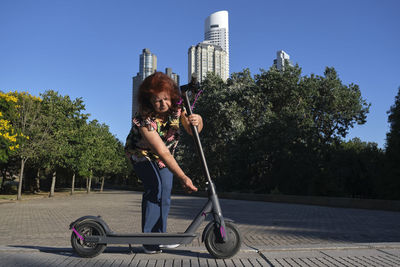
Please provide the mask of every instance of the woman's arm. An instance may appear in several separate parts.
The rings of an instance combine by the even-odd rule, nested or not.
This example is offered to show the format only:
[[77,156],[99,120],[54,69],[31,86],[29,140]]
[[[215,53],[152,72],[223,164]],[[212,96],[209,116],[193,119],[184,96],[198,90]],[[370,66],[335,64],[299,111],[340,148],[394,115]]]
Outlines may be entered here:
[[145,127],[140,127],[140,132],[141,134],[151,147],[152,151],[156,153],[166,165],[171,172],[177,177],[181,180],[182,186],[189,192],[193,191],[197,191],[197,188],[193,184],[190,178],[187,176],[185,174],[176,161],[156,131],[150,131]]
[[187,115],[186,111],[182,111],[181,116],[181,122],[187,133],[193,136],[192,131],[190,124],[197,126],[198,132],[200,133],[203,128],[203,121],[201,116],[197,114],[193,114],[189,116],[185,116]]

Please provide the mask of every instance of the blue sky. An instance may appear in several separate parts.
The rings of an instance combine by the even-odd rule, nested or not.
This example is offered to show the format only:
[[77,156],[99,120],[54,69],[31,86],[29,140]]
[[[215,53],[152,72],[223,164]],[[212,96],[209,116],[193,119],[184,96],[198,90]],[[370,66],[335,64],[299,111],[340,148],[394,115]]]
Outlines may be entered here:
[[303,75],[315,74],[322,75],[326,66],[334,67],[345,84],[359,84],[363,97],[372,104],[366,125],[357,126],[350,131],[349,138],[359,137],[364,141],[375,142],[383,149],[388,128],[387,112],[394,101],[400,82],[400,0],[306,0],[302,1],[290,0],[276,1],[254,0],[241,1],[223,0],[184,1],[82,0],[0,0],[0,90],[7,92],[11,90],[28,91],[36,96],[50,88],[73,98],[82,97],[88,113],[92,114],[91,119],[96,119],[110,126],[111,132],[124,142],[130,127],[132,78],[138,71],[140,54],[143,48],[149,48],[158,57],[158,70],[163,71],[168,67],[181,76],[181,83],[187,83],[187,52],[189,47],[202,41],[204,37],[204,21],[211,13],[222,10],[229,11],[230,51],[230,71],[236,73],[248,67],[253,75],[259,73],[260,68],[269,69],[278,50],[284,50],[290,55],[293,62],[299,64],[303,71]]

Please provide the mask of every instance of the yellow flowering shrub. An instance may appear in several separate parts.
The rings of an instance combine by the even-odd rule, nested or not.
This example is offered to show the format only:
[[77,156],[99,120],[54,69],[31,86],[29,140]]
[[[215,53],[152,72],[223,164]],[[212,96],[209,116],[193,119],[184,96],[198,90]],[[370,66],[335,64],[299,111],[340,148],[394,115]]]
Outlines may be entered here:
[[18,103],[18,97],[27,97],[32,98],[37,101],[41,101],[40,97],[31,96],[28,92],[23,92],[19,93],[15,91],[16,92],[12,92],[6,93],[0,92],[0,106],[2,110],[0,113],[0,142],[6,144],[6,147],[11,151],[15,150],[19,148],[19,144],[17,144],[17,137],[20,136],[26,138],[24,139],[29,139],[29,136],[26,136],[22,133],[16,133],[10,121],[5,118],[4,115],[5,113],[9,112],[19,115],[18,111],[21,106]]

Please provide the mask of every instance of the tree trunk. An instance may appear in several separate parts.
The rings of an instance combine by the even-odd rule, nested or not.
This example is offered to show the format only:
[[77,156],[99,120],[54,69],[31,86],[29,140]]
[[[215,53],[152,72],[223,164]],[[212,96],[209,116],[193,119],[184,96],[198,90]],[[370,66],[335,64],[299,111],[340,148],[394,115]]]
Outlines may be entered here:
[[35,186],[35,191],[33,192],[39,193],[40,191],[40,169],[38,168],[35,180],[36,181]]
[[4,191],[3,190],[4,183],[6,179],[7,175],[7,169],[3,169],[5,170],[2,170],[2,180],[0,188],[0,192]]
[[103,192],[104,185],[104,181],[105,179],[103,175],[101,185],[100,192]]
[[71,191],[71,195],[75,194],[74,193],[75,181],[75,173],[74,171],[72,178]]
[[91,190],[91,186],[92,178],[93,174],[91,170],[90,176],[87,183],[87,193],[89,194]]
[[56,171],[53,172],[51,187],[49,197],[54,197],[55,184],[56,180]]
[[21,200],[22,198],[22,185],[23,179],[24,167],[26,160],[25,161],[22,157],[21,162],[20,175],[18,189],[17,200]]

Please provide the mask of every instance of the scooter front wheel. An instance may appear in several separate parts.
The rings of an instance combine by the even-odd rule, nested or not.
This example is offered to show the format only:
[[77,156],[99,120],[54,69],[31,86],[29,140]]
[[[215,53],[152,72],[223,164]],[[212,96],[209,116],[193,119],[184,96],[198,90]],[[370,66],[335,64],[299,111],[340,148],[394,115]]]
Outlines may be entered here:
[[82,257],[89,258],[94,257],[102,253],[106,249],[106,244],[101,244],[90,242],[84,241],[85,237],[96,235],[97,236],[101,235],[104,236],[105,232],[103,228],[97,223],[92,221],[85,221],[75,226],[75,230],[79,233],[80,237],[74,232],[72,232],[71,239],[71,244],[76,253]]
[[233,256],[240,250],[241,244],[241,238],[240,233],[237,227],[231,222],[225,221],[225,231],[228,238],[227,242],[223,242],[220,232],[220,228],[214,224],[208,231],[205,235],[205,240],[204,238],[205,245],[209,253],[216,258],[222,259],[229,258]]

